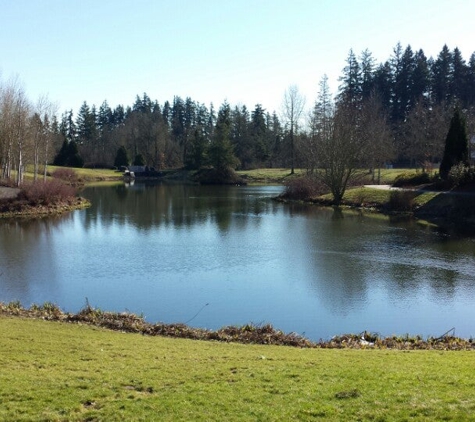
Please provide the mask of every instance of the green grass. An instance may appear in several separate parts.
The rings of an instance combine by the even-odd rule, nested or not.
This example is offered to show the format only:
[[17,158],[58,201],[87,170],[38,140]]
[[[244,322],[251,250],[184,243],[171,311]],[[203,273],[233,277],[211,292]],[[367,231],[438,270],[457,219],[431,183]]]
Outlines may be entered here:
[[[295,169],[295,174],[291,176],[289,168],[261,168],[263,169],[244,170],[236,171],[239,175],[246,178],[249,183],[253,183],[280,184],[294,177],[307,174],[305,169]],[[397,176],[401,174],[406,173],[409,169],[381,169],[381,184],[392,184]],[[368,174],[367,180],[368,184],[371,183],[369,175]],[[377,174],[375,172],[375,178],[377,178]]]
[[[122,173],[118,172],[114,170],[104,169],[74,168],[48,165],[47,172],[48,170],[48,174],[53,174],[55,170],[59,169],[63,169],[67,168],[73,170],[77,175],[80,181],[84,183],[88,183],[92,182],[103,181],[122,180]],[[26,180],[33,180],[33,165],[28,165],[24,176]],[[39,179],[42,180],[43,176],[43,168],[44,167],[40,166],[40,170]],[[13,171],[12,173],[14,177],[17,173]]]
[[294,175],[292,175],[289,168],[262,168],[260,169],[246,170],[242,170],[235,172],[240,176],[245,178],[249,183],[260,184],[281,184],[290,179],[305,174],[305,170],[301,169],[295,169]]
[[[246,170],[236,171],[237,174],[246,178],[249,183],[260,184],[281,184],[294,177],[306,174],[306,169],[295,169],[295,174],[291,176],[289,168],[262,168],[260,169]],[[90,183],[96,181],[122,180],[122,174],[114,170],[101,169],[72,168],[83,183]],[[407,172],[407,169],[381,169],[381,184],[391,184],[398,175]],[[28,179],[32,179],[33,166],[28,166],[25,176]],[[49,165],[48,172],[53,173],[56,169],[65,167],[60,167]]]
[[[82,182],[86,183],[98,181],[122,180],[122,173],[114,170],[104,169],[75,168],[71,168],[78,176],[78,177]],[[62,168],[63,167],[52,166],[48,166],[48,172],[53,174],[56,169]]]
[[0,334],[2,341],[0,357],[0,421],[89,421],[98,420],[117,421],[128,420],[193,421],[373,420],[386,421],[417,420],[473,420],[475,405],[473,369],[475,354],[470,352],[300,349],[288,347],[243,345],[164,338],[114,332],[88,326],[0,316]]
[[[357,204],[385,204],[389,202],[391,194],[398,191],[387,190],[364,187],[359,187],[357,188],[349,189],[345,192],[344,201],[346,201]],[[424,205],[440,194],[437,192],[421,192],[419,191],[414,193],[414,203],[416,206],[420,206]],[[325,198],[332,199],[331,193],[323,196]]]

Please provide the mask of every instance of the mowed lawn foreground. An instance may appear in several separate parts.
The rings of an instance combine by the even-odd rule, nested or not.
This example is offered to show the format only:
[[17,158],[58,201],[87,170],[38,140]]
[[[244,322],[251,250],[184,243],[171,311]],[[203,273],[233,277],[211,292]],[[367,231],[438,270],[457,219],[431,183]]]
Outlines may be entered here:
[[89,326],[1,316],[0,321],[0,421],[95,421],[143,420],[148,421],[274,421],[307,420],[475,420],[475,351],[426,351],[301,349],[281,346],[259,346],[187,340],[127,334]]

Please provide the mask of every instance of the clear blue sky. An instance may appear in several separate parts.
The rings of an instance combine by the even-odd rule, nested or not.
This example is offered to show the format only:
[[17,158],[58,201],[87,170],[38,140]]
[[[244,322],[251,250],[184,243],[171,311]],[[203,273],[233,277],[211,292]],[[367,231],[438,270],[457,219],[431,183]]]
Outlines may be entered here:
[[475,49],[475,0],[467,0],[208,0],[0,0],[0,74],[3,82],[18,74],[31,101],[36,101],[40,95],[48,95],[49,99],[58,103],[58,113],[68,109],[78,110],[83,101],[99,106],[106,99],[111,107],[132,105],[136,96],[144,92],[161,103],[177,95],[207,104],[213,102],[216,108],[226,99],[232,106],[243,104],[253,109],[257,102],[269,111],[280,110],[284,91],[291,84],[297,85],[306,98],[308,107],[314,102],[322,76],[327,73],[331,89],[336,92],[339,78],[351,47],[358,55],[367,47],[379,63],[388,59],[399,41],[404,49],[409,43],[414,51],[422,48],[427,56],[436,56],[446,43],[451,50],[457,46],[467,61]]

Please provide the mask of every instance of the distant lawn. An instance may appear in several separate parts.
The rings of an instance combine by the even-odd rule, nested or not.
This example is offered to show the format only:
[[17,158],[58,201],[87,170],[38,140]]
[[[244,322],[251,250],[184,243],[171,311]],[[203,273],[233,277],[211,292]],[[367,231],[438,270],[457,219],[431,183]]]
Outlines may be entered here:
[[[246,179],[248,183],[261,184],[282,184],[291,179],[306,174],[306,169],[295,169],[295,174],[292,175],[289,168],[262,168],[250,170],[240,170],[235,173]],[[102,181],[121,180],[123,174],[114,170],[104,169],[71,168],[78,176],[81,182],[88,183]],[[407,169],[381,169],[381,184],[392,184],[395,178],[400,174],[409,172]],[[28,166],[24,177],[28,180],[33,180],[33,166]],[[51,174],[56,170],[64,167],[48,165],[48,173]],[[364,183],[372,183],[369,173]],[[175,169],[164,170],[164,173],[177,171]],[[42,178],[42,169],[40,176]],[[377,178],[377,173],[374,177]]]
[[[306,169],[295,169],[295,174],[291,176],[289,168],[261,168],[263,169],[243,170],[236,171],[240,176],[245,177],[249,183],[276,183],[281,184],[290,179],[296,177],[307,174]],[[397,176],[401,174],[417,170],[399,169],[381,169],[380,184],[392,184]],[[373,183],[371,180],[371,175],[368,173],[364,181],[365,184]],[[377,170],[375,170],[375,183],[377,183]]]
[[[364,187],[360,187],[356,188],[346,190],[343,200],[355,204],[370,204],[381,205],[389,203],[392,195],[396,195],[401,191],[393,190],[387,190]],[[414,205],[421,206],[425,204],[440,194],[436,192],[414,192]],[[325,199],[332,199],[331,193],[323,196]]]
[[[48,174],[52,174],[59,169],[71,169],[77,174],[79,179],[84,183],[94,182],[101,181],[122,180],[122,173],[115,170],[105,169],[74,168],[68,167],[62,167],[58,166],[48,165],[47,170]],[[25,178],[27,180],[33,180],[33,167],[34,166],[30,165],[26,167]],[[43,168],[41,165],[39,177],[37,178],[42,179],[43,175]],[[13,175],[17,174],[13,171]]]
[[[122,173],[115,170],[103,169],[76,168],[75,168],[71,169],[78,175],[79,179],[85,183],[97,181],[108,181],[113,180],[122,179]],[[55,170],[61,168],[56,166],[48,166],[48,173],[54,173]]]
[[248,183],[253,183],[276,184],[280,184],[285,183],[285,181],[298,176],[303,175],[307,172],[302,169],[295,169],[294,175],[291,174],[291,170],[288,168],[260,168],[262,169],[244,170],[240,170],[236,172],[240,176],[245,178]]
[[355,350],[302,349],[278,346],[256,346],[153,337],[109,331],[89,326],[5,317],[0,317],[0,335],[2,339],[0,382],[0,421],[77,421],[94,420],[121,421],[125,420],[196,421],[381,420],[473,420],[475,405],[473,368],[474,352]]

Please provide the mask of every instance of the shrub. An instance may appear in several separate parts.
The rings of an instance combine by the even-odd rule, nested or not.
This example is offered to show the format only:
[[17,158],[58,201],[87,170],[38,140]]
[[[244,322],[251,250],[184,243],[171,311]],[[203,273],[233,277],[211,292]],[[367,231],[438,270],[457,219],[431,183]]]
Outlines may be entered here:
[[414,199],[417,193],[413,191],[393,190],[395,191],[391,191],[389,200],[388,204],[388,208],[392,211],[412,211],[414,204]]
[[461,162],[456,165],[452,166],[448,174],[448,179],[453,187],[460,187],[466,185],[475,181],[475,175],[474,170],[472,170],[467,166]]
[[243,185],[247,183],[236,173],[234,169],[229,167],[227,168],[216,169],[214,168],[203,168],[196,172],[193,179],[202,184],[207,185],[221,184],[238,185]]
[[58,178],[44,182],[45,181],[37,181],[23,186],[21,195],[25,199],[32,205],[49,205],[64,201],[68,201],[75,197],[76,191],[72,186],[62,183]]
[[305,176],[301,177],[295,178],[286,183],[286,188],[284,192],[280,197],[287,199],[299,200],[303,200],[311,198],[319,195],[323,193],[325,189],[323,185],[317,178],[309,176]]
[[397,187],[408,186],[413,186],[430,183],[434,182],[434,177],[430,175],[430,174],[426,172],[418,173],[411,173],[407,172],[397,176],[394,181],[393,186]]
[[52,177],[66,182],[70,185],[75,185],[77,184],[79,180],[77,175],[75,171],[69,168],[59,168],[52,173]]

